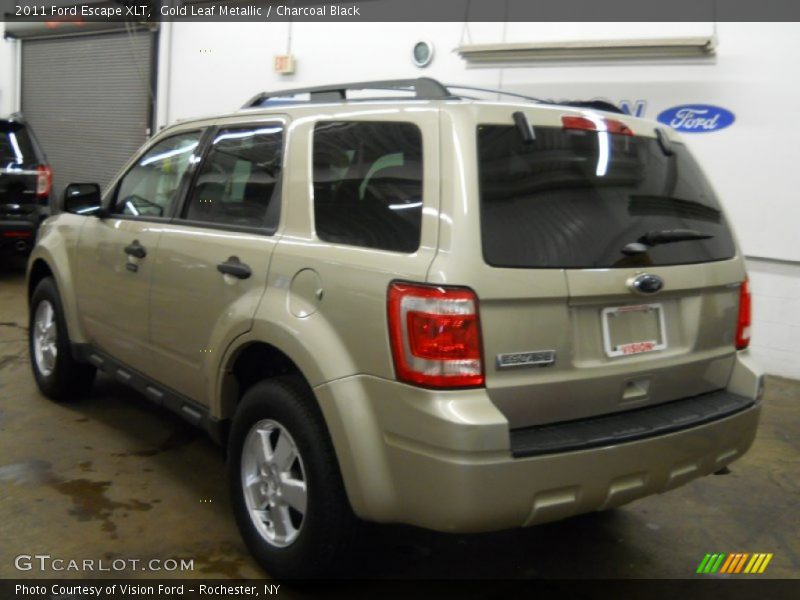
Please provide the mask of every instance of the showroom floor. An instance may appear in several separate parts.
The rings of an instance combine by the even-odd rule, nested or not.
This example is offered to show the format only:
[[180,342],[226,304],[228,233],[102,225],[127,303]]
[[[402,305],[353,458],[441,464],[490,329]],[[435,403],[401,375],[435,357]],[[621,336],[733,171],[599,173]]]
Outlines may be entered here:
[[[40,396],[31,376],[26,349],[26,307],[22,270],[0,270],[0,540],[0,577],[31,576],[14,570],[16,554],[47,554],[68,559],[194,558],[192,577],[263,577],[241,543],[228,506],[223,453],[201,434],[127,389],[107,379],[99,379],[92,396],[75,405],[57,405]],[[357,571],[366,577],[622,577],[651,578],[691,576],[706,552],[774,552],[766,577],[798,577],[800,563],[800,382],[772,377],[768,382],[762,426],[752,451],[732,466],[731,474],[704,478],[667,494],[648,498],[611,512],[594,514],[524,530],[470,536],[437,534],[405,527],[386,527],[370,538]]]

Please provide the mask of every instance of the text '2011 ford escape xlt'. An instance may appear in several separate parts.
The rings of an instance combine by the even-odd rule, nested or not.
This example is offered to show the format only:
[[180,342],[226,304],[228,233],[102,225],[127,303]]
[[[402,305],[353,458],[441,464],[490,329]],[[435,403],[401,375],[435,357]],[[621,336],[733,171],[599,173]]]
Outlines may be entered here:
[[[743,260],[713,189],[675,132],[596,103],[488,102],[462,96],[430,79],[333,86],[258,95],[236,114],[179,123],[157,134],[103,192],[94,184],[71,184],[65,191],[63,213],[46,221],[29,263],[30,346],[34,375],[44,394],[60,401],[78,397],[100,369],[204,428],[228,448],[230,485],[237,522],[252,552],[273,576],[322,574],[352,541],[359,519],[412,524],[443,531],[472,532],[526,526],[620,505],[721,469],[747,451],[755,436],[763,378],[748,356],[750,297]],[[352,90],[390,89],[389,97],[350,99]]]

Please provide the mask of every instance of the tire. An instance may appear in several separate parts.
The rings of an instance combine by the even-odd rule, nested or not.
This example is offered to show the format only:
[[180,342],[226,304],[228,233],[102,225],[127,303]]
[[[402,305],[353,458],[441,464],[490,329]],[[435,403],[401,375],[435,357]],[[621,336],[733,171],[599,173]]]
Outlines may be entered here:
[[29,352],[33,374],[39,388],[44,395],[53,400],[60,402],[75,401],[86,394],[94,381],[96,370],[93,366],[76,361],[72,355],[70,342],[59,294],[54,281],[50,276],[40,281],[31,297],[29,321]]
[[[229,438],[228,475],[234,513],[242,536],[251,552],[268,574],[278,578],[294,579],[333,576],[340,560],[346,558],[360,530],[360,522],[353,513],[346,496],[338,465],[325,423],[307,384],[300,377],[280,377],[259,382],[246,392],[234,418]],[[297,456],[292,459],[289,450],[294,450]],[[268,457],[265,447],[269,448],[272,459]]]

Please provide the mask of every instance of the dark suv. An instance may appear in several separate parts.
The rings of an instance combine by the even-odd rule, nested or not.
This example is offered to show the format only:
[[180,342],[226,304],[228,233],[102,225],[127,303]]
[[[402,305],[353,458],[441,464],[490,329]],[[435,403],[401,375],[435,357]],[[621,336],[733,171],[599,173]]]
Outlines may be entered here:
[[50,196],[52,184],[52,172],[45,156],[36,140],[30,127],[24,120],[17,116],[0,119],[0,256],[27,255],[33,246],[39,224],[50,214]]

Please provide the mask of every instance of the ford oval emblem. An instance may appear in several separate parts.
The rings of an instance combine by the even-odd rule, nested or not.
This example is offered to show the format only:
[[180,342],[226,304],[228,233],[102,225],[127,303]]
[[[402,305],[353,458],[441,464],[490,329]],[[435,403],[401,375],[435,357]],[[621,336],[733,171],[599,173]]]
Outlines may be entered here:
[[730,111],[724,108],[712,105],[698,104],[676,106],[663,111],[658,115],[657,120],[662,123],[671,127],[676,130],[687,133],[706,133],[723,129],[733,124],[736,116]]
[[643,274],[636,277],[630,282],[629,287],[635,292],[643,294],[653,294],[659,292],[663,287],[664,283],[662,279],[656,275],[650,274]]

